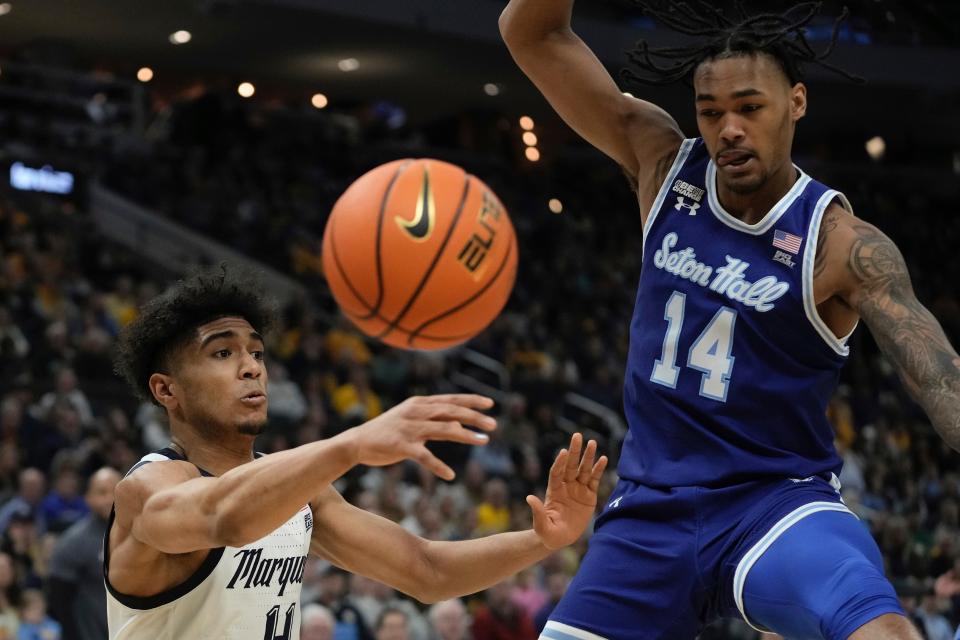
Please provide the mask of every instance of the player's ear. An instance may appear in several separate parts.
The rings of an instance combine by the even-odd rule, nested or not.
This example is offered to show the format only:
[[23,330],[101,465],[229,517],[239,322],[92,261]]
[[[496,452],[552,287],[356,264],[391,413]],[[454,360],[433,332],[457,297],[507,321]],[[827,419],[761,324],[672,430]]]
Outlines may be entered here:
[[805,84],[798,82],[790,89],[791,118],[794,123],[805,115],[807,106],[807,92]]
[[148,386],[154,398],[169,412],[176,408],[178,404],[178,399],[175,393],[175,381],[171,375],[160,373],[153,373],[148,380]]

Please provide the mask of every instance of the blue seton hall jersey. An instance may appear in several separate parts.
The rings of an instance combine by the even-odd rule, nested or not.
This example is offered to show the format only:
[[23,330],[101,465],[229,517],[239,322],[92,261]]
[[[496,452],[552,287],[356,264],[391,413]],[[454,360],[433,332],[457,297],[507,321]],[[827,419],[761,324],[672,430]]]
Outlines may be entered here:
[[749,226],[722,209],[716,194],[716,169],[701,138],[685,140],[645,222],[642,270],[630,335],[630,347],[625,382],[625,410],[629,426],[619,466],[620,476],[650,486],[718,486],[775,476],[797,478],[838,471],[842,464],[833,447],[833,431],[824,413],[848,351],[845,339],[838,339],[819,317],[813,298],[813,269],[819,226],[826,207],[835,200],[849,210],[846,198],[802,173],[788,193],[757,223]]

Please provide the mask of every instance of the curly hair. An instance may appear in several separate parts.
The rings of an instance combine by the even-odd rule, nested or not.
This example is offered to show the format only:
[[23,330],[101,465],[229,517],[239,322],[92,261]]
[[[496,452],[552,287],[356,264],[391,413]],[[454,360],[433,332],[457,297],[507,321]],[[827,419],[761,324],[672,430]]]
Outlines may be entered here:
[[630,83],[662,85],[682,80],[689,82],[696,68],[706,60],[762,53],[769,55],[778,62],[792,86],[802,80],[802,63],[813,63],[854,81],[863,82],[861,78],[827,62],[836,42],[840,25],[849,15],[846,7],[835,20],[830,40],[822,52],[815,51],[808,40],[804,29],[820,12],[823,2],[807,2],[795,4],[783,14],[769,13],[749,15],[740,0],[734,3],[737,16],[729,16],[706,0],[695,0],[691,2],[670,2],[665,6],[649,0],[634,0],[636,4],[649,15],[672,30],[703,39],[689,46],[650,48],[646,41],[641,41],[626,55],[633,67],[622,71],[622,77]]
[[170,373],[174,355],[193,338],[198,327],[215,319],[234,316],[245,318],[260,334],[265,334],[274,323],[276,312],[275,302],[265,297],[256,273],[221,263],[217,268],[197,272],[177,282],[162,294],[142,306],[136,319],[121,331],[115,350],[114,364],[116,373],[126,381],[138,398],[158,404],[149,387],[149,379],[155,373]]

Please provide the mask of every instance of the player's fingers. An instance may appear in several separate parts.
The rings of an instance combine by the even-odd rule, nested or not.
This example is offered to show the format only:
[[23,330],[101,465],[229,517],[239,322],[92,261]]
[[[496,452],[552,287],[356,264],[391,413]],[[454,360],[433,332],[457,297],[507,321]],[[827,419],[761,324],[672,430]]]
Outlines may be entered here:
[[583,439],[581,433],[574,433],[571,439],[569,447],[569,456],[566,462],[566,467],[564,471],[564,479],[568,482],[573,482],[576,477]]
[[589,483],[597,449],[597,442],[591,439],[587,444],[583,454],[579,462],[577,477],[578,481],[584,484]]
[[549,482],[551,483],[564,480],[565,473],[567,464],[567,460],[569,456],[569,451],[566,449],[562,449],[557,455],[550,469],[549,478]]
[[423,446],[420,451],[414,458],[418,463],[442,479],[449,481],[455,479],[455,473],[452,469]]
[[597,491],[604,472],[608,464],[608,458],[604,455],[594,464],[590,474],[590,477],[588,485],[592,491]]
[[470,408],[484,410],[494,407],[494,400],[486,396],[475,394],[438,394],[436,395],[426,396],[422,397],[422,402],[429,404],[453,404]]
[[459,422],[455,421],[439,422],[431,421],[421,423],[426,439],[433,440],[457,442],[474,445],[479,445],[486,444],[489,440],[489,436],[463,427]]
[[537,497],[533,495],[527,495],[526,501],[533,513],[534,521],[538,521],[543,518],[545,511],[544,503]]
[[478,411],[458,405],[445,403],[437,403],[430,406],[427,418],[428,420],[449,421],[457,421],[463,424],[473,425],[486,431],[491,431],[495,429],[497,424],[495,419]]

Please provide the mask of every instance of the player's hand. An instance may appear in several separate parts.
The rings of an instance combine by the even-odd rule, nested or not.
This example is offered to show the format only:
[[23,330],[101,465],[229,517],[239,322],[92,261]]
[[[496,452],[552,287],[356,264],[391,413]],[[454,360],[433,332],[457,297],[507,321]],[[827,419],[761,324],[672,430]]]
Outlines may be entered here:
[[591,439],[584,449],[582,434],[576,433],[572,436],[569,448],[560,451],[551,468],[544,502],[531,494],[525,499],[533,512],[534,529],[544,545],[551,550],[566,546],[576,541],[589,523],[597,505],[597,492],[600,480],[609,460],[605,455],[595,461],[597,442]]
[[480,412],[493,406],[493,400],[484,396],[468,394],[451,394],[410,398],[377,417],[344,433],[354,448],[356,463],[373,466],[389,465],[407,459],[414,460],[441,478],[451,481],[455,476],[454,471],[426,448],[426,441],[446,441],[477,445],[487,444],[489,438],[485,434],[467,429],[462,425],[470,425],[488,432],[496,429],[496,420]]

